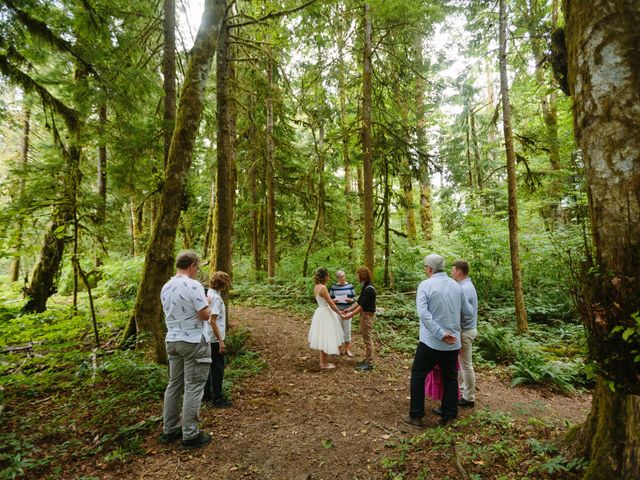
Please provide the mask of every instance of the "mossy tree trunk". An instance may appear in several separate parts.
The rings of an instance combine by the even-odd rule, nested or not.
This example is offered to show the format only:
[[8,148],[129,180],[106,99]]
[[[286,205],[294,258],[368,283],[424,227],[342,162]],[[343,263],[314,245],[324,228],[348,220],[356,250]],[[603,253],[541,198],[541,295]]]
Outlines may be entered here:
[[416,34],[414,41],[414,48],[416,60],[416,67],[420,75],[416,77],[415,94],[416,138],[416,144],[418,151],[418,164],[420,191],[420,220],[423,240],[428,244],[433,240],[433,218],[431,200],[431,191],[429,167],[429,160],[426,154],[427,145],[426,130],[426,118],[425,95],[426,87],[424,62],[422,48],[422,35]]
[[[23,230],[23,216],[19,214],[12,240],[12,246],[14,252],[10,266],[10,270],[9,274],[11,283],[17,281],[20,275],[22,240]],[[26,95],[23,100],[23,137],[22,150],[20,158],[21,166],[25,167],[28,162],[30,134],[31,100]],[[22,174],[18,181],[17,190],[14,197],[21,199],[24,193],[25,181]]]
[[216,58],[217,102],[217,169],[215,223],[215,257],[211,258],[211,274],[215,270],[223,271],[232,276],[232,249],[234,196],[235,184],[233,172],[235,161],[235,109],[232,104],[234,100],[231,91],[231,82],[233,78],[232,62],[230,58],[229,27],[225,20],[221,27]]
[[364,220],[363,224],[364,250],[364,264],[373,274],[374,268],[374,210],[373,179],[373,150],[371,133],[372,125],[372,26],[370,5],[365,3],[363,9],[363,34],[364,38],[363,45],[362,84],[362,119],[361,138],[363,162],[363,183],[362,187],[364,196],[363,209]]
[[511,123],[511,109],[509,95],[507,68],[507,53],[506,49],[507,37],[507,0],[500,0],[500,45],[499,49],[500,65],[500,78],[503,115],[503,125],[505,146],[507,161],[508,191],[508,217],[512,278],[514,291],[515,312],[518,332],[522,333],[528,331],[528,326],[524,300],[522,276],[520,264],[519,249],[517,199],[516,160]]
[[203,110],[206,84],[215,52],[221,23],[225,12],[225,0],[207,0],[200,27],[190,57],[179,102],[176,122],[164,176],[164,185],[160,196],[158,214],[155,221],[147,249],[143,273],[131,319],[135,323],[138,334],[145,333],[149,335],[142,337],[138,335],[137,347],[145,349],[149,346],[154,350],[155,360],[161,363],[166,363],[166,353],[164,345],[164,326],[162,320],[162,310],[159,297],[162,286],[170,276],[174,266],[174,247],[180,212],[181,199],[184,195],[185,185],[191,164],[194,145]]
[[273,283],[276,271],[276,229],[275,186],[275,172],[274,143],[273,90],[274,86],[273,77],[273,61],[270,57],[267,61],[267,79],[268,87],[267,98],[265,99],[266,111],[266,179],[267,200],[266,211],[267,255],[267,272],[268,282]]
[[572,439],[579,454],[590,458],[591,462],[585,474],[586,479],[614,479],[628,480],[640,478],[640,363],[637,356],[640,349],[640,322],[631,316],[640,311],[640,93],[640,63],[637,58],[640,41],[640,6],[636,0],[613,2],[601,0],[564,0],[569,86],[573,100],[574,130],[584,160],[595,256],[585,265],[579,300],[581,315],[587,330],[590,356],[596,361],[601,373],[594,395],[591,414]]
[[340,118],[341,142],[343,162],[345,173],[345,187],[344,191],[345,195],[347,230],[347,243],[350,249],[353,249],[355,244],[354,240],[355,236],[354,230],[352,182],[352,168],[350,163],[349,144],[349,136],[347,130],[347,95],[346,90],[344,50],[346,42],[347,29],[346,22],[343,18],[342,27],[338,41],[338,84],[340,104]]
[[164,159],[163,166],[166,168],[175,123],[176,109],[176,66],[175,53],[176,49],[175,30],[176,26],[175,22],[176,14],[175,0],[163,0],[163,52],[162,67],[164,99],[163,124],[163,135]]

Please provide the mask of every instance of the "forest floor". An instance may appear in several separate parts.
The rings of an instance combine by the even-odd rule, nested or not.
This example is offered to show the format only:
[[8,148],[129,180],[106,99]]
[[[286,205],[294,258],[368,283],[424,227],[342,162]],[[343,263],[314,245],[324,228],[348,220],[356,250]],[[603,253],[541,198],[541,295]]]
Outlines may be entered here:
[[[509,388],[508,379],[492,370],[479,369],[478,376],[478,396],[475,409],[460,409],[460,418],[449,427],[436,427],[436,415],[426,414],[427,432],[452,436],[455,432],[478,444],[475,453],[467,457],[455,453],[455,443],[444,441],[448,448],[408,452],[406,448],[398,461],[398,446],[415,443],[420,432],[402,423],[400,419],[408,410],[408,387],[412,357],[395,354],[377,358],[373,372],[357,373],[354,367],[362,352],[360,336],[354,331],[354,358],[334,357],[337,369],[320,371],[316,352],[308,349],[306,338],[310,321],[280,310],[237,307],[230,310],[231,328],[242,326],[251,330],[251,350],[258,351],[268,366],[258,375],[238,381],[233,392],[234,407],[227,409],[202,408],[201,427],[214,436],[211,444],[199,450],[180,451],[177,443],[167,447],[156,442],[156,432],[144,441],[145,456],[130,457],[125,464],[112,463],[103,465],[87,463],[75,470],[75,475],[104,479],[302,479],[461,478],[454,459],[472,471],[481,471],[483,475],[474,478],[524,478],[517,474],[519,458],[506,453],[501,461],[482,459],[482,441],[472,424],[466,423],[463,419],[485,411],[485,420],[502,411],[504,434],[494,427],[492,433],[505,440],[510,430],[517,430],[523,443],[528,436],[545,432],[546,440],[560,438],[568,424],[583,421],[590,408],[591,395],[583,392],[571,397],[528,387]],[[420,468],[405,466],[401,477],[392,474],[394,466],[399,466],[412,453]],[[427,400],[426,411],[430,412],[437,403]],[[535,475],[531,478],[554,478]]]

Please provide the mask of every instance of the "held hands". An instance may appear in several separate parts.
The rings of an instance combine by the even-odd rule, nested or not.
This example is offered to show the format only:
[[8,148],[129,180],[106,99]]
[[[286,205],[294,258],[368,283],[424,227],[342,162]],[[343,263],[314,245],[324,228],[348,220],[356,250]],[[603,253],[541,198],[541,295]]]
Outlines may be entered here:
[[451,333],[450,332],[446,332],[444,336],[443,336],[441,340],[450,345],[452,345],[456,343],[457,337]]

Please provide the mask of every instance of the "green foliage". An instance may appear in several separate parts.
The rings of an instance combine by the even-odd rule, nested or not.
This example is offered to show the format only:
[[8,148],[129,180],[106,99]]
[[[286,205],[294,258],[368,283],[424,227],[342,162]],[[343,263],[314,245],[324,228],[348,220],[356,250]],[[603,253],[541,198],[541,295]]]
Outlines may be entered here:
[[97,295],[105,295],[126,305],[131,305],[135,299],[143,268],[143,257],[133,257],[120,260],[110,260],[104,263],[100,268],[102,273],[98,287],[93,294]]
[[635,345],[636,347],[631,350],[631,353],[634,354],[634,362],[640,362],[640,351],[637,347],[640,346],[640,312],[636,312],[631,315],[634,325],[626,327],[619,325],[613,328],[610,335],[620,334],[623,340],[630,345]]
[[25,475],[27,470],[34,468],[47,462],[34,460],[30,457],[35,447],[30,443],[19,438],[14,432],[10,433],[0,433],[0,466],[2,466],[2,470],[0,470],[0,480],[12,480],[17,477],[21,477]]

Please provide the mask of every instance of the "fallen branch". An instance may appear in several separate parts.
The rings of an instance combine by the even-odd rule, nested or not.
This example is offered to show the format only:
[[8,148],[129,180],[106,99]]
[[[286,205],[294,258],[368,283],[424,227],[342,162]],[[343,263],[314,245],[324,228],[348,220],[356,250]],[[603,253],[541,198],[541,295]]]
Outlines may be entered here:
[[455,439],[452,445],[454,453],[455,465],[458,472],[460,476],[463,480],[469,480],[470,476],[465,469],[462,464],[462,459],[460,454],[456,446]]

